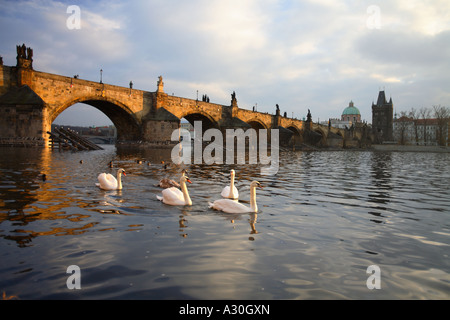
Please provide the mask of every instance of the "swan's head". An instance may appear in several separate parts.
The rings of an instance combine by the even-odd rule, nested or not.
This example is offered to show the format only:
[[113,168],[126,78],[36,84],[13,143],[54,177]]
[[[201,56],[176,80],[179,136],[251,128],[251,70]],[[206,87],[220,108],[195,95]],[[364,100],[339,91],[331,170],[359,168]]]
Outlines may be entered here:
[[191,183],[192,183],[190,179],[188,179],[190,178],[184,175],[181,177],[181,182],[184,183],[188,182]]
[[126,174],[125,170],[121,168],[122,169],[120,169],[116,172],[119,174],[124,174],[122,175],[126,176]]
[[235,172],[233,168],[230,172],[231,176],[235,176]]
[[250,188],[255,188],[257,187],[263,189],[262,185],[257,181],[253,181],[250,185]]

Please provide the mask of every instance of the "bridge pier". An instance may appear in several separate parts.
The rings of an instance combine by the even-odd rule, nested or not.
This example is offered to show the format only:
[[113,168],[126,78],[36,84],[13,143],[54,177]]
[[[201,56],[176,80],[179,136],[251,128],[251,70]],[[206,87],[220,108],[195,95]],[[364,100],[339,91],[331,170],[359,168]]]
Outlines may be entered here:
[[149,143],[163,146],[171,144],[171,139],[172,133],[180,127],[180,119],[175,116],[163,108],[160,108],[155,111],[150,113],[143,119],[141,124],[142,130],[142,141],[145,143]]
[[45,145],[48,140],[46,132],[51,129],[45,125],[46,112],[43,100],[38,96],[26,85],[11,89],[8,93],[0,97],[0,139],[11,141],[15,140],[22,141],[26,140],[36,142],[32,144],[41,146]]

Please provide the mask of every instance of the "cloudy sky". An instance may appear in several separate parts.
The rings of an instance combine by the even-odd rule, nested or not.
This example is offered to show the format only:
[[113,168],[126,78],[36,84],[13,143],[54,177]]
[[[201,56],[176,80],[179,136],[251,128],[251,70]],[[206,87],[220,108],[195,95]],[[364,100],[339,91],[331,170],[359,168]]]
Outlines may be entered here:
[[[361,112],[362,119],[371,122],[371,103],[377,99],[379,89],[384,89],[388,98],[392,97],[397,112],[440,104],[450,107],[450,4],[449,0],[417,1],[412,0],[366,1],[320,0],[226,0],[68,1],[10,1],[0,0],[0,53],[5,65],[15,65],[16,45],[24,43],[34,49],[34,69],[69,76],[77,74],[83,79],[98,81],[103,68],[103,82],[127,87],[132,80],[136,89],[155,91],[159,74],[163,76],[166,93],[193,99],[206,93],[214,103],[229,105],[232,91],[236,92],[239,108],[251,109],[256,104],[258,111],[274,113],[275,104],[279,104],[281,112],[302,119],[310,108],[314,121],[338,118],[351,99]],[[93,108],[78,104],[66,110],[57,120],[63,124],[100,125],[109,121],[101,114],[92,112]],[[80,8],[79,21],[75,11],[67,10],[73,4]]]

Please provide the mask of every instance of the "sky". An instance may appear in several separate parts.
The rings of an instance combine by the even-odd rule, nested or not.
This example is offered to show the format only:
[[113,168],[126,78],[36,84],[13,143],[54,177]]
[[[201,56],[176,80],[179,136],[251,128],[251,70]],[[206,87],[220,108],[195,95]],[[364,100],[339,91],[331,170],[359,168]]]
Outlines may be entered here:
[[[450,0],[418,1],[413,0],[365,1],[321,0],[290,1],[286,0],[220,0],[74,1],[34,1],[0,0],[0,55],[5,65],[16,65],[16,45],[24,43],[33,49],[33,66],[35,70],[69,76],[78,75],[82,79],[99,81],[102,68],[102,82],[127,87],[133,81],[133,88],[155,92],[158,76],[163,76],[165,93],[192,99],[207,93],[212,103],[230,105],[231,93],[235,90],[239,108],[275,113],[277,103],[282,113],[301,119],[311,110],[313,121],[324,121],[330,118],[339,118],[351,100],[360,111],[362,120],[372,123],[371,104],[377,100],[379,90],[384,90],[387,98],[392,98],[396,113],[438,105],[450,107]],[[111,124],[102,113],[87,105],[77,104],[64,111],[56,120],[57,124],[92,125]],[[73,5],[78,6],[79,11],[73,9]]]

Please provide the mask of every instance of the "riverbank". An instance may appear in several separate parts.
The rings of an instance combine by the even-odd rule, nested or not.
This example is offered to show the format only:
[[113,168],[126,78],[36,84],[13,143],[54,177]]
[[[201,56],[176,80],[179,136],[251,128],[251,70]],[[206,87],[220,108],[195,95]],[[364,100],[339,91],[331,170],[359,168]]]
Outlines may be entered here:
[[370,149],[377,151],[386,151],[409,152],[435,152],[446,153],[450,152],[450,147],[440,146],[421,146],[407,145],[385,144],[382,144],[378,145],[372,145]]

